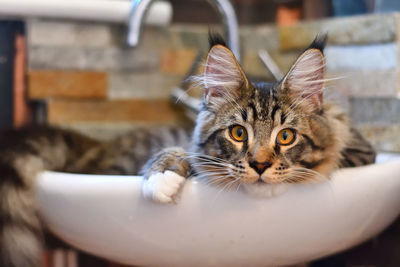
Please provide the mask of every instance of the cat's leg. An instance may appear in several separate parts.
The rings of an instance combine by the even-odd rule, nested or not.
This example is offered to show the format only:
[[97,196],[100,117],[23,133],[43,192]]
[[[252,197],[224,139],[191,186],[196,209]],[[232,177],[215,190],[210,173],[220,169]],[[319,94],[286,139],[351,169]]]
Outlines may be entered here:
[[173,147],[164,149],[155,155],[146,163],[141,172],[145,179],[143,183],[142,190],[144,197],[160,203],[175,203],[177,195],[183,185],[185,180],[188,176],[190,171],[190,166],[186,156],[186,153],[184,149],[179,147]]

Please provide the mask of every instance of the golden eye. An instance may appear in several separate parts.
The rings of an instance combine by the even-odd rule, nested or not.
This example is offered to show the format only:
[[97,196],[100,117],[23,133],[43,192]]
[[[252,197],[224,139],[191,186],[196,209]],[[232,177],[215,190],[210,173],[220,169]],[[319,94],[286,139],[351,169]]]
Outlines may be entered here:
[[235,125],[230,127],[230,135],[232,139],[238,142],[244,142],[246,139],[247,141],[247,133],[246,129],[242,126],[238,125]]
[[287,128],[282,130],[278,133],[276,140],[277,143],[281,145],[288,145],[292,144],[295,140],[296,138],[296,134],[295,130]]

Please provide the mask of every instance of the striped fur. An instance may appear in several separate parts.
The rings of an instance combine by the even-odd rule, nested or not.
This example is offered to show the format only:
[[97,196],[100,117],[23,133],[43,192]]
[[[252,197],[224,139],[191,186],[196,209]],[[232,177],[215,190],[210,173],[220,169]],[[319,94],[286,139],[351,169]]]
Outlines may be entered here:
[[[352,128],[347,116],[337,106],[323,102],[325,59],[323,55],[323,49],[326,42],[326,36],[320,35],[298,59],[281,82],[274,84],[248,82],[243,71],[229,50],[218,43],[210,50],[204,74],[200,78],[196,76],[195,81],[204,81],[202,85],[205,89],[204,106],[198,117],[193,139],[194,144],[192,148],[195,153],[212,156],[200,163],[198,158],[191,162],[196,173],[204,174],[207,180],[216,180],[229,187],[243,187],[251,191],[269,191],[281,188],[282,184],[320,181],[327,179],[332,171],[340,167],[358,166],[373,163],[375,159],[375,152],[371,146],[356,130]],[[295,131],[295,142],[286,146],[277,143],[278,134],[283,128]],[[233,125],[239,125],[245,128],[249,138],[242,142],[234,141],[229,132]],[[262,174],[259,174],[254,162],[265,167]],[[224,169],[218,168],[223,165]]]
[[[198,116],[192,138],[185,129],[170,127],[154,129],[138,129],[113,141],[99,142],[72,132],[48,127],[5,132],[0,137],[0,267],[25,267],[40,266],[40,253],[42,246],[42,228],[33,189],[35,175],[44,169],[70,172],[100,174],[138,174],[140,169],[145,178],[169,170],[185,177],[195,174],[199,179],[203,178],[210,184],[226,188],[243,186],[248,191],[258,194],[275,194],[281,192],[287,184],[319,181],[326,178],[336,168],[362,165],[372,163],[375,158],[375,151],[356,130],[352,129],[346,115],[335,106],[322,102],[324,62],[322,42],[316,41],[296,62],[282,82],[275,84],[249,82],[232,53],[216,38],[212,38],[214,44],[209,53],[204,75],[194,79],[205,88],[203,107]],[[276,140],[281,129],[293,129],[296,139],[289,145],[280,145]],[[243,141],[234,140],[231,132],[235,125],[240,125],[247,135]],[[258,166],[263,166],[261,172]]]
[[3,133],[0,138],[0,267],[26,267],[41,266],[41,251],[43,244],[42,228],[36,204],[37,203],[33,189],[34,181],[37,173],[44,170],[50,170],[80,173],[103,174],[138,174],[141,167],[152,155],[163,148],[176,145],[188,146],[190,139],[189,131],[175,127],[164,127],[149,129],[138,129],[113,141],[105,142],[99,142],[73,132],[49,127],[40,127],[21,130],[13,130]]

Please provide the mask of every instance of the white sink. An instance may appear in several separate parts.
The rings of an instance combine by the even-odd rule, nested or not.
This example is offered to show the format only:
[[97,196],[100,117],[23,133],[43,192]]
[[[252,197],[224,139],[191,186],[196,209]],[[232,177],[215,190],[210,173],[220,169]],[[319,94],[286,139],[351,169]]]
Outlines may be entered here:
[[335,173],[331,181],[325,183],[308,185],[297,185],[281,196],[269,199],[252,197],[243,192],[221,192],[217,189],[189,180],[185,185],[180,202],[176,205],[164,205],[151,203],[141,197],[141,177],[127,176],[102,176],[69,174],[52,172],[44,172],[38,180],[38,193],[42,214],[49,228],[62,239],[76,247],[93,254],[121,263],[144,266],[270,266],[294,264],[311,260],[349,248],[377,234],[392,222],[400,213],[400,156],[380,155],[377,164],[358,168],[343,169]]

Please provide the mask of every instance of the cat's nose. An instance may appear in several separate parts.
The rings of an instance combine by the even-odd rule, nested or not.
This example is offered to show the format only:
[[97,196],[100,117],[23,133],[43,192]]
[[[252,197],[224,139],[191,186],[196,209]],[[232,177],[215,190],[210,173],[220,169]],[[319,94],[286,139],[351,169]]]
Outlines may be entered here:
[[268,168],[272,166],[273,165],[269,162],[263,162],[261,163],[254,160],[252,160],[249,162],[249,166],[251,167],[260,175]]

